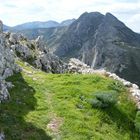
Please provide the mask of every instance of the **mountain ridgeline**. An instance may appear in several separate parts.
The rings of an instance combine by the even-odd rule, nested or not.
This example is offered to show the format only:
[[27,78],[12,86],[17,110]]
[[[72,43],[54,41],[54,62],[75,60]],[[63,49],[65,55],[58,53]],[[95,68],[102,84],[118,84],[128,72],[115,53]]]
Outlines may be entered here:
[[45,28],[61,27],[67,26],[71,24],[71,23],[75,21],[75,19],[69,19],[64,21],[63,21],[60,23],[59,23],[55,21],[50,20],[48,21],[43,21],[45,22],[41,21],[27,22],[22,24],[11,27],[4,25],[4,30],[7,31],[7,30],[12,31],[19,31],[32,29]]
[[116,18],[112,14],[108,13],[105,16],[98,12],[94,12],[88,13],[86,12],[68,26],[62,27],[58,27],[46,29],[25,30],[20,32],[22,33],[30,38],[35,38],[39,35],[43,35],[49,49],[57,55],[66,61],[70,59],[68,58],[74,57],[79,59],[90,66],[95,69],[105,68],[109,71],[117,73],[120,76],[135,83],[140,85],[140,74],[139,76],[140,70],[140,34],[134,32],[130,29],[123,23]]

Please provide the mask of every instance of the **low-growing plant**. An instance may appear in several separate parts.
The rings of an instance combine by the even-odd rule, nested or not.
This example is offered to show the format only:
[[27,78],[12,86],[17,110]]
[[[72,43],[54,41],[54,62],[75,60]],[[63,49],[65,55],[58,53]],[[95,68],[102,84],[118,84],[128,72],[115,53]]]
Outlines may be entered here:
[[90,104],[91,104],[93,108],[102,108],[102,102],[96,99],[92,99],[91,101],[90,99]]
[[115,105],[117,103],[117,99],[118,95],[115,91],[115,93],[98,93],[94,95],[94,100],[93,98],[90,102],[92,106],[92,107],[97,108],[105,108]]

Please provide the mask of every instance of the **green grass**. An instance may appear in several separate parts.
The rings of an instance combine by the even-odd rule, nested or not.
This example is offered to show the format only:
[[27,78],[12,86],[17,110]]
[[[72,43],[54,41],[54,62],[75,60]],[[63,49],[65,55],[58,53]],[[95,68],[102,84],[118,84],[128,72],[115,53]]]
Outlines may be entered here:
[[[22,62],[17,62],[24,67],[24,72],[15,75],[7,79],[8,81],[12,81],[15,87],[10,90],[11,98],[8,102],[0,104],[0,130],[4,131],[6,135],[6,140],[49,140],[53,139],[70,140],[138,140],[138,134],[135,129],[134,123],[136,112],[135,104],[133,102],[130,98],[129,94],[125,88],[119,83],[111,79],[101,76],[97,75],[63,74],[64,75],[56,74],[47,74],[38,70],[33,69],[29,67],[25,67]],[[114,106],[108,108],[102,109],[97,109],[93,108],[89,102],[94,96],[92,95],[99,93],[103,93],[107,94],[111,92],[115,92],[119,94],[118,101]],[[55,119],[57,123],[57,130],[51,130],[46,126]]]

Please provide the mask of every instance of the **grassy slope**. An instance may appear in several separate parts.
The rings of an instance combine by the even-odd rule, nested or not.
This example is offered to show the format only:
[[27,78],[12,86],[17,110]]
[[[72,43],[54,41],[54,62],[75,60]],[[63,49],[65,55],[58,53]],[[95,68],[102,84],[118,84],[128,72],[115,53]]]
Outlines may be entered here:
[[[10,91],[11,95],[10,101],[6,103],[0,104],[0,127],[6,134],[8,140],[51,140],[52,138],[56,139],[69,140],[124,140],[138,139],[137,133],[136,133],[134,128],[133,121],[135,117],[136,112],[134,103],[131,101],[125,88],[122,86],[115,85],[113,80],[103,77],[96,75],[74,75],[66,74],[62,75],[56,74],[49,74],[26,67],[20,62],[20,65],[24,66],[24,70],[21,74],[17,74],[13,76],[8,79],[14,83],[15,87]],[[116,91],[120,93],[118,105],[105,110],[93,109],[87,101],[98,91],[106,91],[104,92]],[[50,130],[50,126],[48,129],[48,124],[54,124],[54,129]]]

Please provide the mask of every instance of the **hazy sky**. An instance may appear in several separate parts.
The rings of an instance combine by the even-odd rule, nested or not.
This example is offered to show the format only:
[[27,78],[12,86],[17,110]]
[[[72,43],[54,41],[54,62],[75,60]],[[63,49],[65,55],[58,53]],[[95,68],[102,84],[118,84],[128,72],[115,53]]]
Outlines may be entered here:
[[77,18],[85,11],[90,12],[98,11],[104,14],[107,12],[111,12],[113,14],[122,21],[133,30],[137,32],[140,32],[140,0],[0,0],[0,19],[7,25],[12,26],[26,22],[33,21],[40,21],[55,20],[59,22],[66,19]]

